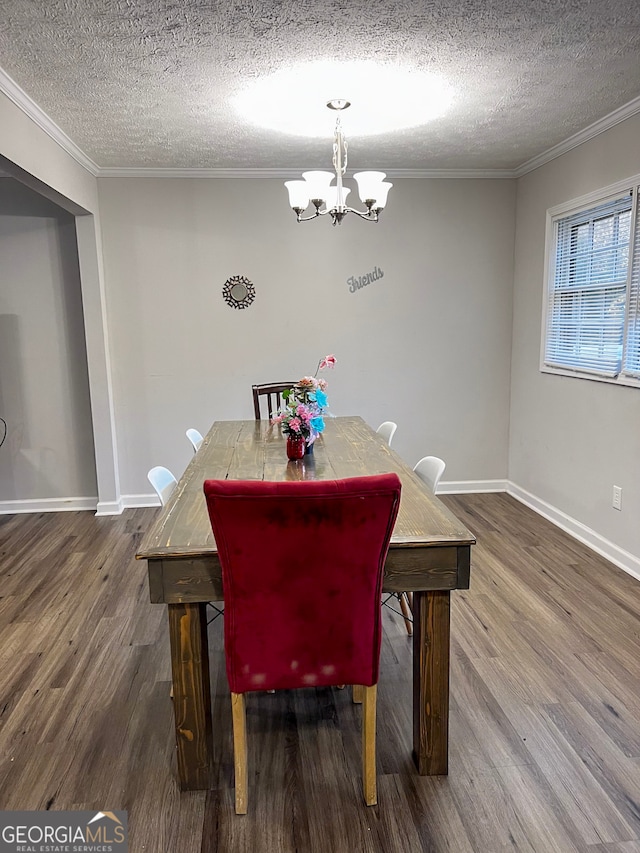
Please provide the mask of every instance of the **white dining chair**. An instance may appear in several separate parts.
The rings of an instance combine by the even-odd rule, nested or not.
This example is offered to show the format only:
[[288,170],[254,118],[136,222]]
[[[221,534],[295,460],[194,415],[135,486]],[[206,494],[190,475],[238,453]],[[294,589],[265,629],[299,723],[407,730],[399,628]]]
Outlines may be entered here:
[[197,429],[191,428],[186,430],[186,435],[189,440],[193,446],[194,454],[198,451],[202,444],[204,439],[201,433]]
[[174,475],[166,468],[162,466],[157,466],[149,470],[147,477],[149,481],[154,488],[160,499],[162,505],[164,506],[177,485],[177,481]]
[[447,464],[441,458],[434,456],[425,456],[418,461],[414,467],[414,471],[430,489],[433,494],[435,494],[440,480]]
[[385,421],[377,428],[376,433],[380,435],[387,443],[390,447],[395,432],[397,428],[397,424],[393,422],[389,421]]

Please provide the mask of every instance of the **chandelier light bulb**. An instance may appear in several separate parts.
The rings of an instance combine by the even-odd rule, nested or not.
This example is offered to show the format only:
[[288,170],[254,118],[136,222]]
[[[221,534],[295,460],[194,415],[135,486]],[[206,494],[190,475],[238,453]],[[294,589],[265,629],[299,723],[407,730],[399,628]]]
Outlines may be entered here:
[[334,173],[322,171],[308,171],[301,174],[307,185],[309,194],[309,198],[313,200],[318,199],[326,201],[330,184],[335,177]]
[[309,184],[304,180],[295,180],[285,182],[285,186],[289,193],[289,198],[290,206],[295,210],[302,212],[308,207],[310,199],[308,190]]
[[358,186],[359,196],[362,202],[366,204],[368,200],[375,201],[382,194],[381,185],[386,177],[385,173],[377,171],[366,171],[354,174],[354,178]]

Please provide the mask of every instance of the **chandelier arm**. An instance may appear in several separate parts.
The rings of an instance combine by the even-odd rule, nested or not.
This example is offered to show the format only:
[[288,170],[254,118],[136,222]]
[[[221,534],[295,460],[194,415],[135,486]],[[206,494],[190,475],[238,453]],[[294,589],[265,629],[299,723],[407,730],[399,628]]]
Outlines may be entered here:
[[377,222],[379,217],[378,210],[369,209],[368,211],[360,211],[356,209],[349,207],[345,207],[345,213],[349,212],[355,214],[361,218],[373,222]]
[[297,219],[298,222],[302,222],[309,221],[318,217],[325,215],[331,211],[324,208],[324,210],[316,210],[311,216],[303,217],[298,214]]

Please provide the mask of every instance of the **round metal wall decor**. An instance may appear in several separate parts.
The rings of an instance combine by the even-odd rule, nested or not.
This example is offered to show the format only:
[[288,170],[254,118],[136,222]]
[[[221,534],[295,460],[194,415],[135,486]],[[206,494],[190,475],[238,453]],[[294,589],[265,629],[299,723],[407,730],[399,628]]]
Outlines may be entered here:
[[226,281],[222,291],[225,301],[232,307],[238,309],[243,309],[249,306],[253,301],[255,297],[255,288],[252,282],[244,276],[237,275],[231,277]]

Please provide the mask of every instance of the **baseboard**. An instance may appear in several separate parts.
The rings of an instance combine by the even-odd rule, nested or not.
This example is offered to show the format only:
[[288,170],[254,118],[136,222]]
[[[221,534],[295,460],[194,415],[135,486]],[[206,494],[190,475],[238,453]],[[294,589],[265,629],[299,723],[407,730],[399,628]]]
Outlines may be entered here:
[[138,508],[160,506],[161,502],[155,493],[148,494],[121,495],[121,503],[123,508]]
[[0,514],[34,513],[68,511],[95,511],[98,504],[96,497],[71,497],[67,498],[57,498],[24,500],[0,501]]
[[118,501],[101,501],[97,503],[96,516],[101,516],[118,515],[122,513],[124,505],[121,497]]
[[640,559],[634,555],[616,545],[577,520],[520,487],[511,481],[507,481],[506,491],[510,495],[550,521],[629,574],[640,581]]
[[489,480],[487,481],[441,481],[438,486],[437,490],[437,494],[455,494],[478,493],[501,492],[507,491],[507,480]]

